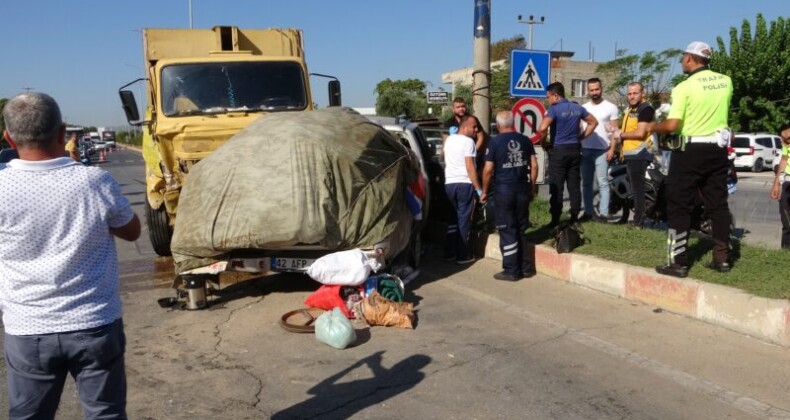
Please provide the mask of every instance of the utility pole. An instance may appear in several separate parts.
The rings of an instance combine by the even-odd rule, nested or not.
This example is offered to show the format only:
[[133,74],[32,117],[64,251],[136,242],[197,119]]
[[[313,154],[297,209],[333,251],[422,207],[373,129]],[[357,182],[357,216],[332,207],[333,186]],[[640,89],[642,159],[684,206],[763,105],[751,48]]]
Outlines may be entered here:
[[474,0],[475,7],[474,20],[473,81],[472,96],[474,115],[478,118],[486,133],[490,132],[490,82],[491,78],[490,67],[490,30],[491,0]]
[[535,20],[533,15],[529,15],[529,19],[525,21],[522,19],[522,15],[518,15],[518,23],[524,23],[529,25],[529,31],[528,46],[529,50],[533,50],[533,25],[540,24],[545,24],[545,17],[541,16],[539,21]]
[[20,89],[22,89],[26,92],[24,93],[28,93],[33,89],[35,88],[32,87],[23,87]]

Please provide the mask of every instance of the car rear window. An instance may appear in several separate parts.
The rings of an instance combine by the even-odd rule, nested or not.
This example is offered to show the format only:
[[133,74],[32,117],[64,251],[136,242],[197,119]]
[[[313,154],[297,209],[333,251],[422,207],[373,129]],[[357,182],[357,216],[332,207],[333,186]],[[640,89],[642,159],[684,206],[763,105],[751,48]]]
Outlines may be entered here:
[[732,147],[741,148],[746,148],[750,146],[748,137],[735,137],[732,142]]
[[773,146],[771,138],[763,137],[761,138],[757,138],[756,141],[759,145],[769,148],[772,148]]

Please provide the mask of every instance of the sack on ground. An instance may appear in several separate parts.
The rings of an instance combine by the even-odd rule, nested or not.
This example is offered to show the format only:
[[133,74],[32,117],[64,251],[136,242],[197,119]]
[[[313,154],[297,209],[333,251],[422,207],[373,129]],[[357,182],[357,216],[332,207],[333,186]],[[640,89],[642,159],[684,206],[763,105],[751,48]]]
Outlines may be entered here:
[[586,241],[582,227],[577,224],[565,222],[556,227],[554,231],[554,237],[552,245],[558,253],[569,253],[579,246],[583,245]]
[[307,274],[313,279],[325,285],[343,285],[356,286],[362,284],[368,277],[371,271],[377,272],[380,267],[380,263],[374,259],[370,259],[361,249],[352,249],[352,250],[337,252],[324,256],[316,260],[307,270]]
[[331,311],[326,312],[320,315],[316,321],[315,326],[315,334],[317,341],[321,342],[337,349],[343,349],[356,342],[356,333],[349,319],[344,315],[340,309],[336,308]]
[[414,316],[412,303],[400,303],[392,301],[383,297],[377,292],[373,291],[370,295],[366,296],[359,305],[357,311],[369,326],[392,326],[413,329]]

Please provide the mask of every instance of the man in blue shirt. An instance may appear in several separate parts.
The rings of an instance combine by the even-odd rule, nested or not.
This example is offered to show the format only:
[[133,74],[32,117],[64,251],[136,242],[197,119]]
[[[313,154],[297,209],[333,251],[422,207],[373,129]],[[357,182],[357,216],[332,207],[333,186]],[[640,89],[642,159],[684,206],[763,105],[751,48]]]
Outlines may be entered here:
[[503,258],[503,271],[494,275],[494,279],[513,281],[534,275],[535,267],[524,268],[524,256],[525,244],[524,231],[528,228],[529,214],[528,210],[531,197],[535,195],[538,165],[533,145],[527,137],[515,131],[513,113],[509,111],[500,111],[496,117],[499,134],[491,141],[486,153],[483,175],[483,190],[481,201],[486,202],[490,190],[492,178],[496,175],[495,190],[496,203],[495,210],[495,219],[500,238],[500,248]]
[[[581,208],[580,168],[581,156],[581,145],[580,141],[590,136],[598,124],[597,119],[582,106],[576,103],[570,102],[565,98],[564,86],[559,82],[555,82],[548,85],[546,95],[549,106],[538,130],[538,134],[542,138],[546,137],[549,127],[553,125],[553,133],[549,155],[548,174],[550,189],[550,196],[551,227],[558,226],[562,212],[564,187],[567,182],[570,199],[570,222],[576,222]],[[580,121],[585,121],[587,125],[584,131],[580,130]]]

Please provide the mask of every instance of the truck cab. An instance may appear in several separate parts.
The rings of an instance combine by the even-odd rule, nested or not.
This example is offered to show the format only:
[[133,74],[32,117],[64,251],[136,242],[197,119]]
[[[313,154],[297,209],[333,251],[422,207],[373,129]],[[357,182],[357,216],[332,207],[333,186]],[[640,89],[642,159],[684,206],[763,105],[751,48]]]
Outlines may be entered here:
[[[304,53],[301,30],[283,28],[261,29],[241,29],[234,26],[217,26],[211,29],[143,29],[146,78],[123,86],[119,92],[129,123],[143,125],[143,156],[146,164],[147,220],[151,242],[158,255],[170,255],[170,242],[178,206],[178,199],[191,167],[210,154],[260,115],[271,112],[298,112],[312,110],[314,105]],[[138,81],[146,82],[146,104],[143,119],[139,115],[134,94],[125,88]],[[329,106],[340,105],[340,86],[338,80],[327,75],[334,80],[329,82]]]

